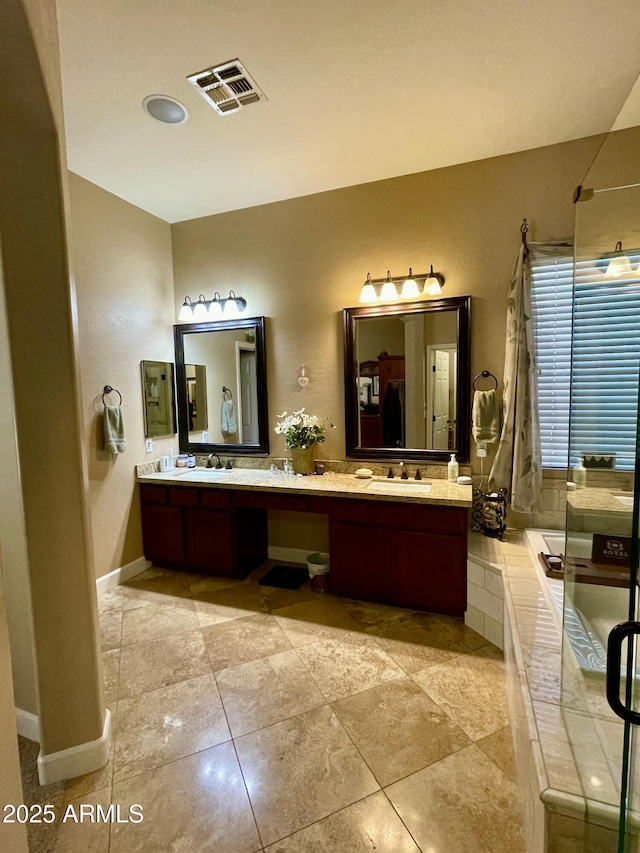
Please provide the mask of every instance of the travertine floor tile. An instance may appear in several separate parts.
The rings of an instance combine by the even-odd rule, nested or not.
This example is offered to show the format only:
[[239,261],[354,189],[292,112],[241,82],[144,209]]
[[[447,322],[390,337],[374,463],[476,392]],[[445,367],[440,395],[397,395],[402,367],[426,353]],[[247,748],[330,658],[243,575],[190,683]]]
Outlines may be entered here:
[[470,744],[469,737],[410,679],[405,677],[347,698],[333,704],[332,708],[380,784],[386,786],[425,767]]
[[473,741],[478,740],[507,726],[510,721],[506,693],[504,672],[492,662],[476,655],[462,655],[450,661],[414,673],[413,678],[419,685],[463,730]]
[[369,628],[388,621],[393,621],[403,616],[408,616],[413,615],[415,611],[403,608],[377,603],[348,599],[343,599],[342,602],[345,609],[354,620],[363,628]]
[[123,617],[123,612],[121,608],[120,610],[109,610],[100,614],[99,621],[101,644],[101,651],[104,652],[119,648],[121,644]]
[[456,637],[439,622],[437,617],[426,614],[417,614],[387,622],[367,629],[367,633],[376,637],[380,645],[401,668],[408,674],[445,661],[450,660],[461,654],[469,653],[470,649],[462,640]]
[[442,853],[526,853],[522,836],[520,811],[516,787],[480,749],[472,745],[398,782],[386,789],[387,795],[422,851],[436,851]]
[[194,598],[194,604],[199,621],[202,628],[230,621],[249,617],[255,614],[268,612],[268,608],[260,593],[261,587],[257,584],[240,584],[240,585],[216,591],[207,591],[199,593]]
[[505,774],[511,781],[517,784],[517,778],[514,749],[513,736],[511,725],[506,727],[476,742],[476,744]]
[[383,650],[372,638],[365,635],[357,635],[347,634],[339,639],[327,639],[298,648],[299,656],[328,701],[332,702],[394,679],[404,677],[404,672]]
[[340,601],[332,596],[317,598],[311,601],[275,610],[274,615],[293,646],[297,648],[318,640],[340,638],[347,632],[362,633],[362,629],[354,619],[349,615]]
[[143,805],[144,820],[140,823],[116,825],[112,827],[110,853],[158,853],[166,851],[185,853],[212,851],[216,853],[255,853],[261,846],[240,770],[232,743],[228,742],[116,784],[113,789],[113,800],[125,809],[134,802]]
[[191,631],[176,634],[126,647],[121,650],[119,692],[119,698],[123,699],[165,686],[212,673],[211,667],[201,631]]
[[102,653],[102,672],[104,688],[104,698],[107,705],[117,700],[120,660],[120,649],[115,649]]
[[238,738],[235,743],[246,784],[263,842],[266,846],[374,792],[379,786],[329,706],[325,706]]
[[98,609],[101,618],[105,614],[123,611],[124,602],[121,585],[98,595],[97,599]]
[[216,671],[276,654],[291,649],[291,645],[271,614],[256,614],[242,619],[236,619],[213,625],[203,629],[204,638],[213,670]]
[[124,611],[122,626],[122,647],[185,631],[198,631],[200,627],[193,605],[187,606],[187,600],[178,605],[170,604],[150,604],[143,608]]
[[217,673],[216,678],[229,724],[234,737],[256,730],[325,704],[326,700],[295,651],[290,650],[255,661],[226,669]]
[[[64,822],[60,822],[58,829],[58,842],[55,853],[109,853],[110,823],[102,820],[92,822],[86,817],[80,822],[80,805],[100,806],[103,810],[103,814],[107,814],[111,801],[111,786],[84,795],[78,799],[71,800],[68,805],[72,807],[73,811]],[[120,811],[123,818],[128,815],[127,809]],[[66,807],[59,814],[60,818],[64,816]],[[77,823],[72,815],[77,816]]]
[[134,698],[121,700],[118,704],[117,724],[115,734],[114,782],[118,782],[131,776],[214,746],[230,739],[230,733],[214,676],[211,674],[148,692]]
[[383,792],[378,792],[266,848],[265,853],[372,853],[421,853]]
[[120,586],[124,610],[133,609],[152,604],[179,604],[181,599],[189,599],[190,595],[187,583],[182,573],[153,567]]

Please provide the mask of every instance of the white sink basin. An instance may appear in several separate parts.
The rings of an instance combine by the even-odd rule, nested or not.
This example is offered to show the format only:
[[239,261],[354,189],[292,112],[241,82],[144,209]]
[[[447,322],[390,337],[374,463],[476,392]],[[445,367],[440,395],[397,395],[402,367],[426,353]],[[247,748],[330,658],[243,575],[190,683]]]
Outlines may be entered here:
[[174,476],[183,480],[191,481],[214,480],[218,479],[226,474],[231,473],[232,469],[220,468],[222,469],[204,469],[189,469],[185,472],[175,473]]
[[616,500],[622,505],[629,508],[633,507],[633,495],[614,495],[615,500]]
[[409,492],[417,494],[429,494],[433,485],[429,482],[420,480],[407,480],[384,478],[374,478],[368,483],[367,488],[371,491],[385,492],[394,491],[398,491]]

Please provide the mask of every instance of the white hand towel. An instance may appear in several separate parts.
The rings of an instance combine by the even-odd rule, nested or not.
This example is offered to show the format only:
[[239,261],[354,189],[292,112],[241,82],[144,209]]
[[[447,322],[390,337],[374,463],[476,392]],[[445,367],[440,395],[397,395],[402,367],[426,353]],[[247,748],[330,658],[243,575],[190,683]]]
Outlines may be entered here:
[[500,419],[497,395],[495,390],[478,390],[474,393],[472,417],[472,436],[476,442],[482,441],[491,443],[499,441],[500,427]]
[[122,453],[126,451],[126,442],[124,434],[124,426],[122,414],[120,406],[116,406],[104,405],[103,421],[105,445],[105,451],[113,453]]
[[238,430],[234,407],[233,400],[227,400],[222,403],[221,420],[221,430],[223,434],[234,434]]

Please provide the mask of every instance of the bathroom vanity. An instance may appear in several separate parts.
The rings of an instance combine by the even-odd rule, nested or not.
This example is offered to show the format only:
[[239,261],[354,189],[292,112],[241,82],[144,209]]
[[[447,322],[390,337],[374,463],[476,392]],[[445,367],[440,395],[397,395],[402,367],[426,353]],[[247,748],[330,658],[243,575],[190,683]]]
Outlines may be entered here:
[[374,480],[358,480],[352,475],[328,473],[324,476],[294,477],[261,470],[239,469],[222,473],[204,469],[178,474],[147,474],[139,477],[144,549],[145,557],[158,565],[242,579],[268,558],[267,510],[321,513],[329,517],[332,591],[338,595],[459,615],[466,610],[467,513],[471,503],[471,487],[432,479],[430,491],[394,481],[388,484]]

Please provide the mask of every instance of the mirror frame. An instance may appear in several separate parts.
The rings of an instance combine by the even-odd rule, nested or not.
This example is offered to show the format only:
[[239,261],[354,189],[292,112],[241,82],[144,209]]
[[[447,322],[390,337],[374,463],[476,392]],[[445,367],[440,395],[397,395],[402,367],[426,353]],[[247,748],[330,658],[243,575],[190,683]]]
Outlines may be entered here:
[[[254,317],[212,322],[180,324],[174,325],[175,364],[179,446],[181,452],[198,454],[202,455],[212,453],[233,457],[243,455],[260,456],[269,454],[269,441],[265,327],[265,317]],[[256,374],[258,386],[258,426],[259,440],[257,444],[223,444],[189,442],[186,378],[184,354],[184,339],[186,335],[215,331],[238,330],[236,329],[255,329]]]
[[[175,368],[173,362],[165,362],[149,359],[140,361],[141,369],[143,414],[144,437],[154,439],[172,438],[177,432],[177,423],[175,399]],[[169,366],[170,380],[171,384],[170,407],[173,429],[171,432],[160,435],[149,435],[148,415],[147,406],[146,371],[144,367],[148,364],[165,364]]]
[[[448,461],[453,451],[460,463],[469,463],[470,454],[470,435],[471,429],[470,416],[471,296],[463,296],[406,303],[399,302],[386,305],[371,305],[344,309],[345,429],[346,457],[350,459],[358,459],[400,461],[404,460],[439,463]],[[456,424],[466,424],[467,428],[457,430],[457,447],[452,451],[413,448],[368,448],[359,446],[358,441],[359,402],[356,385],[357,369],[357,354],[355,350],[355,324],[358,319],[375,318],[413,313],[433,313],[453,310],[457,311],[458,375],[456,409]]]

